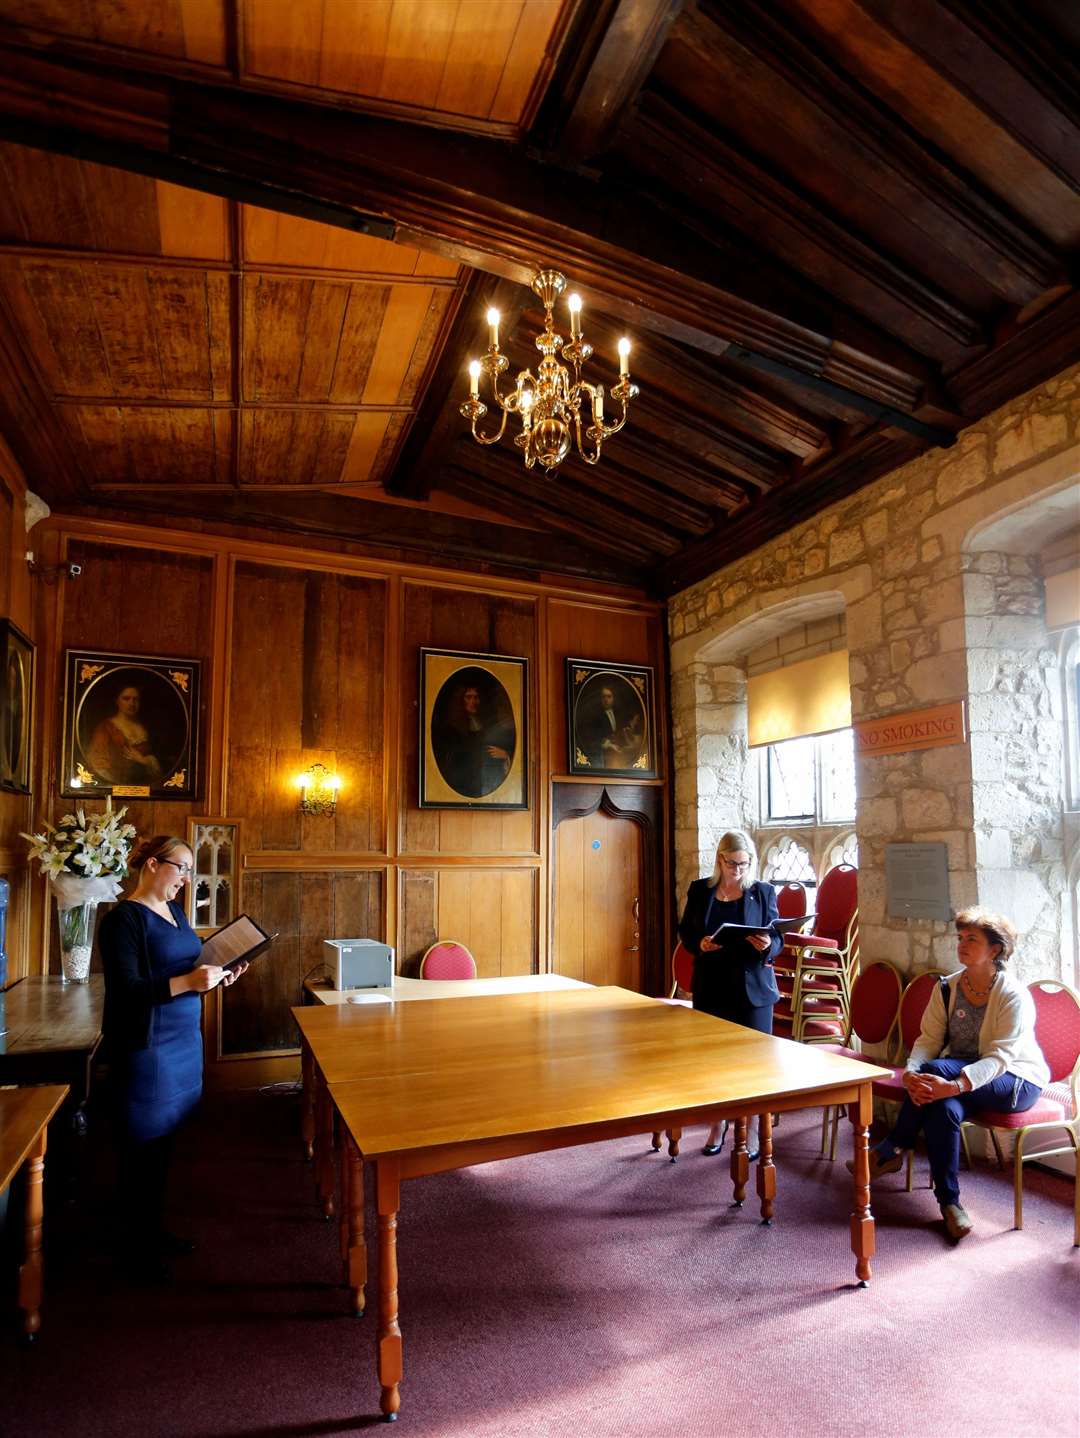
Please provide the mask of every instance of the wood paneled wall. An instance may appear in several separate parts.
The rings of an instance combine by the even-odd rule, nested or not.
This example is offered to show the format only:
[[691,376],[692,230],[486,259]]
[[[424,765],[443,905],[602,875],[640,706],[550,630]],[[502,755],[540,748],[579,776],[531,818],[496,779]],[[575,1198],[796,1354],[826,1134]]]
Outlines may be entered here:
[[[566,778],[565,659],[568,655],[656,665],[663,773],[667,759],[661,607],[633,594],[610,596],[235,539],[54,519],[42,527],[51,562],[78,562],[83,575],[42,589],[42,778],[33,812],[50,818],[61,803],[56,787],[64,649],[77,646],[202,659],[200,796],[194,804],[126,801],[140,832],[185,832],[190,815],[219,815],[242,819],[242,903],[263,925],[280,932],[273,960],[257,967],[210,1012],[208,1059],[241,1083],[293,1064],[294,1030],[287,1009],[300,1000],[304,978],[321,970],[325,937],[378,937],[395,946],[399,972],[416,974],[423,951],[437,937],[456,937],[471,947],[483,976],[549,968],[552,909],[552,794]],[[507,812],[421,809],[418,801],[419,649],[424,646],[524,656],[528,661],[528,810]],[[342,777],[336,815],[318,818],[300,814],[297,775],[317,759]],[[30,968],[57,967],[47,906],[42,904]],[[666,782],[655,783],[666,806]],[[668,892],[658,874],[654,893]]]

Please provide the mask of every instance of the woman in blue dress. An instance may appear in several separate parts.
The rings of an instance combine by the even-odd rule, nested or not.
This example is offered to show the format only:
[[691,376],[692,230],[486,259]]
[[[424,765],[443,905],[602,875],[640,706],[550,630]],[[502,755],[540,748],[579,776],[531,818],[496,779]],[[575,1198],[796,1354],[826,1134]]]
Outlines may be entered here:
[[166,1231],[163,1219],[166,1184],[175,1131],[200,1101],[203,1073],[200,996],[221,984],[232,984],[242,971],[198,964],[202,943],[189,924],[178,897],[192,872],[192,854],[184,839],[158,835],[139,844],[128,862],[138,879],[131,895],[105,916],[98,931],[105,978],[104,1043],[110,1064],[119,1153],[118,1235],[123,1246],[122,1267],[133,1277],[161,1281],[169,1277],[164,1259],[192,1251],[193,1244]]
[[[770,927],[779,918],[774,887],[753,877],[758,855],[752,840],[744,831],[728,831],[720,839],[711,876],[691,883],[679,928],[681,942],[694,956],[692,991],[694,1008],[764,1033],[772,1032],[773,1007],[780,995],[771,963],[783,945],[782,937]],[[771,933],[716,939],[712,937],[725,924],[763,928]],[[727,1125],[711,1128],[703,1152],[708,1155],[721,1152]],[[747,1144],[754,1159],[757,1148],[757,1118],[750,1117]]]

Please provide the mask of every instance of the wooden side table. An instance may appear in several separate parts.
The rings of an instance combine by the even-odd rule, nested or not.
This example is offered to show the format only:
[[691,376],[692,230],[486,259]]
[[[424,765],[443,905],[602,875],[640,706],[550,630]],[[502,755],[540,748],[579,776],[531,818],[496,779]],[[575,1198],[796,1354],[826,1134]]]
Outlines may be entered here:
[[24,1259],[19,1271],[18,1302],[23,1315],[23,1331],[27,1342],[34,1341],[39,1330],[43,1280],[42,1245],[43,1213],[43,1179],[48,1125],[70,1092],[67,1085],[0,1089],[0,1189],[7,1187],[21,1167],[26,1166],[25,1225]]

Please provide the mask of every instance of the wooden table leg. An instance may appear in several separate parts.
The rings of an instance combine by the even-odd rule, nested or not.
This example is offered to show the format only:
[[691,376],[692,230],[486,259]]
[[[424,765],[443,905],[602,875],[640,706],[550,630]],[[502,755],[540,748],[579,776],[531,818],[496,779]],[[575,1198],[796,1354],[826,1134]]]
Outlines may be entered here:
[[858,1100],[849,1106],[849,1115],[853,1126],[854,1148],[853,1184],[854,1188],[854,1207],[850,1221],[852,1250],[856,1257],[856,1272],[860,1287],[867,1288],[871,1273],[871,1258],[875,1251],[875,1227],[870,1205],[869,1156],[869,1128],[872,1118],[872,1086],[868,1083],[860,1086]]
[[43,1175],[47,1136],[47,1131],[44,1127],[35,1140],[25,1163],[25,1258],[19,1270],[18,1303],[23,1315],[23,1331],[26,1343],[35,1342],[40,1326],[43,1270],[41,1253],[43,1220]]
[[749,1158],[747,1146],[747,1137],[748,1123],[746,1115],[739,1115],[734,1121],[734,1140],[731,1158],[731,1173],[734,1189],[733,1196],[734,1206],[742,1207],[745,1197],[749,1174]]
[[306,1041],[302,1039],[302,1095],[301,1134],[306,1158],[310,1161],[314,1156],[315,1122],[315,1088],[314,1065],[310,1048]]
[[662,1145],[662,1134],[658,1131],[653,1131],[652,1136],[652,1151],[659,1152]]
[[403,1377],[402,1339],[398,1319],[397,1215],[400,1207],[400,1165],[397,1159],[377,1159],[375,1178],[379,1257],[378,1290],[379,1321],[377,1340],[377,1366],[380,1385],[380,1408],[386,1422],[396,1421],[401,1405],[399,1386]]
[[363,1159],[352,1137],[346,1132],[344,1136],[344,1149],[342,1168],[345,1179],[346,1200],[343,1206],[347,1215],[346,1282],[349,1286],[353,1312],[358,1317],[364,1316],[365,1308],[365,1288],[367,1277],[367,1259],[364,1229],[364,1190]]
[[772,1137],[773,1123],[771,1111],[759,1115],[759,1158],[757,1172],[757,1190],[761,1203],[762,1224],[771,1226],[773,1215],[773,1205],[776,1189],[776,1172],[773,1160],[773,1148]]
[[315,1170],[317,1194],[322,1206],[324,1216],[328,1221],[335,1213],[334,1132],[333,1106],[328,1087],[320,1074],[317,1083],[317,1143],[315,1159]]
[[671,1162],[675,1162],[680,1153],[681,1129],[670,1129],[665,1132],[668,1140],[668,1153]]

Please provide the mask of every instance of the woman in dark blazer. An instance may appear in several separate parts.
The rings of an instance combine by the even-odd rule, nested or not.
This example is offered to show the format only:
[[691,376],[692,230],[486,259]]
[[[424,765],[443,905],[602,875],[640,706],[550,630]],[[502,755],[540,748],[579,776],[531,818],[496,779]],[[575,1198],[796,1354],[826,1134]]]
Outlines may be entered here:
[[[773,1007],[780,996],[771,962],[782,947],[782,937],[776,933],[714,941],[712,936],[724,923],[769,928],[779,917],[773,885],[754,879],[757,857],[752,839],[744,831],[728,831],[719,841],[712,875],[691,883],[678,931],[683,944],[694,956],[693,1008],[771,1034]],[[703,1153],[714,1154],[721,1151],[727,1126],[711,1128]],[[752,1117],[747,1141],[753,1157],[757,1154],[757,1122]]]

